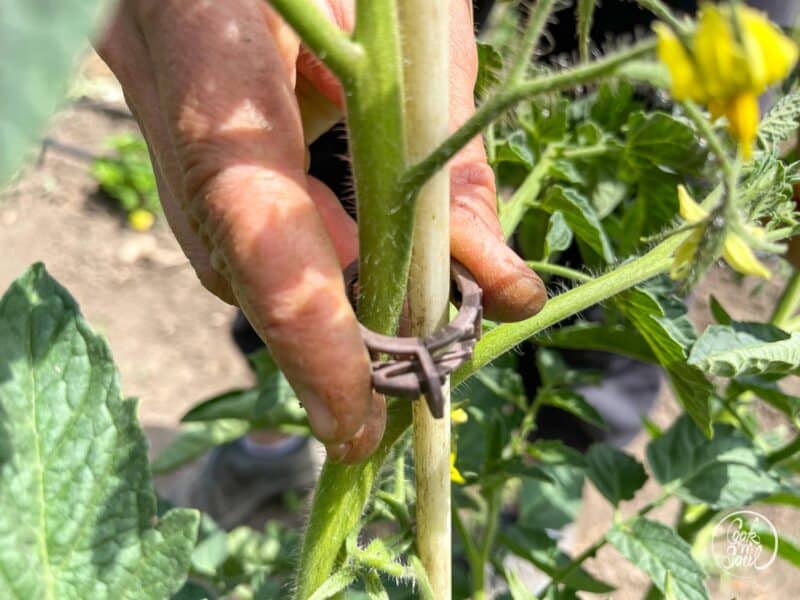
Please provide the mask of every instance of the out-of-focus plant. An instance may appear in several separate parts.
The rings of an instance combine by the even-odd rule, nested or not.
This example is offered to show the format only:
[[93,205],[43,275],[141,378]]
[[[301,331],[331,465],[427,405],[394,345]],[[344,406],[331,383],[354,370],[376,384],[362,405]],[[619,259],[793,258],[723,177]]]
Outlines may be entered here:
[[146,231],[153,226],[157,215],[161,214],[161,209],[156,182],[146,143],[140,135],[132,134],[122,134],[108,139],[107,143],[114,152],[115,156],[98,158],[92,164],[91,171],[104,193],[117,202],[126,215],[128,223],[136,231]]

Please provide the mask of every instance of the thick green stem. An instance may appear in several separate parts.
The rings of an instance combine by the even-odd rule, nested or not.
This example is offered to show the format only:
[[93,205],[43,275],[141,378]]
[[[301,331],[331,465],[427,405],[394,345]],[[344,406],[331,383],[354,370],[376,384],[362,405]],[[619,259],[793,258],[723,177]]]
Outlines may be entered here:
[[472,359],[458,369],[453,376],[453,385],[458,385],[485,365],[532,336],[574,314],[578,313],[623,291],[669,270],[675,250],[685,238],[687,234],[678,234],[664,241],[643,256],[625,264],[605,274],[549,300],[540,313],[522,322],[501,325],[490,331],[477,343]]
[[406,289],[407,276],[410,264],[415,204],[400,193],[399,178],[405,163],[405,136],[400,39],[396,3],[392,0],[360,0],[356,7],[356,27],[353,38],[366,50],[362,68],[347,90],[346,98],[351,156],[359,217],[360,281],[359,318],[366,327],[380,333],[393,335],[396,331]]
[[789,324],[800,309],[800,271],[794,271],[787,284],[776,306],[773,314],[771,318],[771,323],[778,327],[786,329]]
[[652,52],[656,44],[655,39],[648,39],[634,46],[589,63],[508,86],[491,97],[475,112],[473,116],[426,158],[410,167],[404,175],[402,182],[407,194],[412,194],[417,190],[443,165],[452,158],[490,123],[519,101],[540,94],[558,91],[614,75],[621,66],[630,61]]
[[523,183],[507,201],[499,203],[499,218],[502,230],[505,238],[510,238],[521,221],[526,211],[534,204],[540,193],[552,165],[556,150],[555,146],[548,146],[540,155],[535,166],[527,176]]
[[[360,282],[359,317],[368,328],[386,334],[395,334],[404,296],[411,251],[414,204],[398,192],[398,182],[405,165],[401,53],[396,6],[394,0],[359,0],[356,6],[357,23],[352,42],[364,51],[360,58],[341,56],[349,65],[341,69],[347,108],[351,155],[359,214]],[[320,476],[301,553],[296,585],[296,597],[305,600],[329,577],[346,538],[357,526],[378,472],[392,445],[410,422],[410,409],[406,403],[396,403],[390,411],[385,435],[377,451],[363,465],[347,466],[326,463]],[[313,12],[308,1],[282,0],[272,4],[315,50],[320,58],[337,72],[337,44],[341,47],[341,31],[336,35],[308,17]]]
[[270,4],[276,9],[287,23],[299,34],[303,41],[336,75],[346,85],[354,76],[364,59],[364,52],[361,46],[351,40],[348,35],[327,18],[313,2],[294,0],[269,0]]
[[355,529],[361,517],[361,512],[369,497],[376,477],[392,446],[407,428],[411,417],[410,405],[406,402],[396,402],[390,408],[387,421],[387,428],[382,441],[375,453],[366,462],[356,465],[339,465],[326,462],[321,473],[307,527],[297,572],[295,598],[305,600],[329,577],[335,566],[337,557],[347,536]]

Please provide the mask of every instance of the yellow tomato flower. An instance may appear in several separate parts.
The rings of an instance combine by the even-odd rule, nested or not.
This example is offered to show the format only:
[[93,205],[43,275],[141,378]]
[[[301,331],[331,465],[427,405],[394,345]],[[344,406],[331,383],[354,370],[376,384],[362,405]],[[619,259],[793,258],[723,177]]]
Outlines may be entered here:
[[672,95],[677,101],[691,100],[707,106],[714,117],[726,116],[731,134],[738,140],[741,154],[746,159],[750,157],[756,136],[759,117],[757,99],[769,86],[782,80],[788,75],[798,58],[798,46],[780,31],[764,14],[746,6],[734,10],[730,7],[704,4],[700,12],[696,28],[686,41],[688,48],[667,25],[658,22],[654,27],[658,37],[658,57],[670,70]]
[[143,232],[148,230],[153,226],[155,219],[153,213],[145,209],[136,209],[129,213],[128,220],[130,227],[137,231]]
[[460,408],[455,409],[451,410],[450,418],[452,423],[456,425],[460,425],[466,423],[468,420],[468,413],[464,409]]
[[[726,235],[723,248],[723,258],[731,267],[742,274],[758,276],[769,280],[771,273],[755,256],[752,250],[740,236],[731,232]],[[704,233],[702,229],[698,228],[680,245],[676,251],[670,274],[674,279],[682,279],[690,266]],[[700,222],[708,216],[708,212],[695,202],[686,189],[681,184],[678,188],[680,211],[682,218],[690,224]],[[755,237],[761,237],[765,234],[762,228],[751,226],[745,226],[748,232]]]
[[451,482],[461,485],[465,484],[466,482],[462,475],[458,470],[455,465],[456,460],[456,456],[455,452],[450,452],[450,476]]

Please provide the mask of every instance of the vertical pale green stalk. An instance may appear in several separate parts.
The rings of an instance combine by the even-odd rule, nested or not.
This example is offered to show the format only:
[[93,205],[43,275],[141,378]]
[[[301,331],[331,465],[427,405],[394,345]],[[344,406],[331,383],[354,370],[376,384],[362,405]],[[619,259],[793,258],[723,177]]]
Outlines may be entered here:
[[[429,154],[448,136],[449,92],[449,3],[426,0],[398,0],[403,51],[407,157],[410,162],[417,162]],[[449,385],[443,391],[445,397],[444,418],[435,420],[423,398],[413,403],[413,426],[415,467],[417,548],[435,598],[451,598],[450,432]],[[418,194],[408,295],[411,335],[425,337],[446,323],[448,317],[450,272],[449,237],[449,174],[445,167],[433,175]]]

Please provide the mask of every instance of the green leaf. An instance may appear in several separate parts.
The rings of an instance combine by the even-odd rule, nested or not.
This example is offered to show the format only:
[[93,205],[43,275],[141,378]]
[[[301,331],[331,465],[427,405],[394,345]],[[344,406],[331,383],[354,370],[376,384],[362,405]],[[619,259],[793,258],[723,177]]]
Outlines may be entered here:
[[560,211],[554,211],[551,215],[548,224],[547,233],[545,237],[544,252],[544,258],[547,259],[551,254],[566,250],[572,244],[573,235],[563,215]]
[[[529,562],[548,575],[552,577],[571,563],[570,557],[558,548],[556,540],[550,537],[545,530],[519,525],[505,528],[498,536],[498,542],[515,555]],[[603,594],[613,591],[614,587],[596,578],[579,566],[563,578],[563,583],[572,589],[599,594]]]
[[566,463],[561,464],[541,464],[541,468],[551,477],[552,482],[544,482],[533,479],[523,479],[520,494],[520,522],[527,527],[539,529],[551,528],[556,529],[574,521],[581,506],[584,475],[582,468]]
[[227,533],[223,530],[219,529],[198,543],[192,554],[191,562],[193,570],[201,574],[212,577],[216,574],[217,570],[229,555]]
[[554,480],[548,472],[541,468],[535,465],[527,464],[519,457],[514,457],[509,459],[493,463],[488,472],[480,477],[480,482],[484,487],[489,488],[496,486],[502,486],[506,484],[510,478],[517,477],[523,479],[535,479],[546,482],[553,482]]
[[475,88],[475,94],[477,98],[482,98],[486,97],[487,93],[500,83],[501,77],[503,70],[503,56],[493,45],[481,42],[477,42],[478,62],[478,73]]
[[356,579],[356,574],[353,569],[346,567],[336,572],[320,585],[307,600],[326,600],[347,589]]
[[117,373],[107,344],[88,327],[72,297],[37,263],[15,282],[0,301],[0,598],[166,598],[179,589],[185,580],[198,528],[199,513],[186,509],[169,510],[160,520],[156,518],[156,501],[147,464],[147,444],[136,418],[136,401],[122,399]]
[[93,29],[106,3],[99,0],[5,0],[0,21],[0,55],[6,58],[0,65],[0,184],[4,183],[20,165],[50,116],[56,109],[66,90],[68,80],[79,54],[87,45],[87,37]]
[[530,591],[515,570],[506,566],[503,573],[508,586],[510,595],[513,600],[536,600],[537,597]]
[[618,297],[620,306],[627,317],[643,336],[661,365],[667,372],[670,381],[678,399],[695,422],[706,435],[711,435],[711,423],[710,400],[713,393],[713,387],[700,370],[686,362],[687,347],[692,341],[693,328],[685,315],[665,297],[652,288],[639,287],[628,291]]
[[633,86],[624,81],[602,83],[594,99],[590,109],[590,118],[608,131],[618,131],[625,125],[631,112],[638,110],[640,105],[635,99]]
[[649,575],[652,582],[662,593],[667,594],[668,585],[672,596],[684,600],[705,600],[710,598],[705,582],[705,576],[702,570],[692,557],[691,548],[674,530],[660,523],[638,517],[633,523],[616,525],[607,534],[607,540],[626,558]]
[[712,315],[717,322],[722,325],[730,325],[732,322],[732,318],[716,297],[712,294],[709,298],[709,306]]
[[800,117],[800,90],[795,90],[778,100],[773,107],[762,120],[759,126],[758,135],[763,142],[769,145],[775,145],[788,139],[796,134]]
[[569,390],[541,390],[539,397],[543,405],[549,405],[566,411],[597,427],[605,429],[607,425],[602,417],[593,406],[586,401],[580,394]]
[[414,575],[419,594],[421,600],[435,600],[435,595],[423,563],[416,554],[409,554],[409,562]]
[[578,238],[582,240],[595,252],[607,262],[612,262],[615,258],[613,250],[597,215],[590,202],[575,189],[558,186],[554,186],[546,194],[541,206],[545,210],[551,214],[558,210],[562,213],[566,222]]
[[687,417],[683,416],[676,421],[662,436],[650,442],[647,448],[647,459],[654,477],[663,485],[676,486],[676,494],[688,503],[705,503],[715,508],[722,508],[743,506],[779,490],[779,482],[769,473],[763,456],[743,433],[728,425],[715,426],[714,438],[710,440],[694,427]]
[[616,507],[620,501],[632,499],[636,492],[643,486],[647,479],[647,475],[641,463],[631,456],[606,443],[597,443],[592,445],[586,453],[587,475],[599,491]]
[[641,111],[631,114],[626,125],[627,135],[624,152],[626,161],[635,171],[648,170],[653,166],[664,167],[685,175],[699,175],[706,160],[707,151],[698,142],[699,137],[691,126],[665,113],[659,112],[647,114]]
[[533,458],[541,462],[548,464],[565,464],[580,468],[585,468],[586,464],[584,454],[566,445],[561,440],[547,440],[541,439],[527,445],[527,453]]
[[364,584],[365,591],[370,599],[371,600],[389,600],[389,596],[378,574],[374,571],[366,571],[361,577]]
[[788,394],[781,390],[777,383],[758,377],[739,377],[731,381],[729,386],[727,392],[730,397],[736,397],[746,392],[752,393],[789,417],[794,419],[800,412],[800,399],[795,395]]
[[151,467],[154,474],[163,474],[174,470],[185,464],[194,460],[215,447],[242,437],[251,429],[251,423],[245,420],[235,419],[217,419],[219,420],[186,424],[179,432],[177,436],[159,455],[153,462]]
[[539,101],[530,105],[530,118],[521,119],[523,126],[537,143],[561,142],[567,134],[569,101],[563,98],[556,101],[547,103]]
[[255,410],[259,395],[258,388],[231,390],[209,399],[201,402],[190,409],[182,418],[181,422],[190,422],[213,421],[221,419],[234,419],[249,420],[258,417]]
[[595,185],[591,195],[592,204],[595,208],[599,219],[604,219],[612,213],[623,201],[628,196],[629,188],[625,182],[617,180],[601,179]]
[[528,144],[526,136],[523,131],[518,130],[513,132],[507,137],[496,145],[495,154],[495,163],[507,162],[522,165],[528,168],[532,167],[534,162],[533,154]]
[[762,375],[770,373],[788,374],[800,368],[800,333],[789,334],[770,324],[733,322],[729,325],[710,325],[693,346],[688,359],[689,364],[694,365],[703,371],[716,376],[729,377],[744,375]]
[[537,343],[550,348],[593,350],[603,351],[630,357],[643,362],[656,364],[657,360],[644,337],[636,329],[623,325],[607,325],[599,323],[580,322],[573,325],[550,330],[541,336],[536,338]]
[[233,390],[204,401],[195,406],[182,418],[182,422],[198,422],[233,419],[250,421],[253,427],[281,429],[295,433],[303,433],[308,431],[306,415],[289,383],[274,363],[267,350],[261,350],[247,356],[257,374],[257,382],[254,388],[242,390]]

